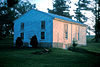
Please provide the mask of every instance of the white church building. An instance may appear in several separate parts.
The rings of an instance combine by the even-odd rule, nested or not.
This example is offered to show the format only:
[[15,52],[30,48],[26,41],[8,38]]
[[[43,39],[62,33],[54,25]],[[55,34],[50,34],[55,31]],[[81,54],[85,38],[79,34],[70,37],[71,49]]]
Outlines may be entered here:
[[24,43],[24,46],[29,46],[30,44],[30,40],[32,37],[32,36],[36,35],[37,38],[39,43],[38,46],[43,47],[53,47],[62,48],[66,49],[68,47],[73,43],[73,39],[76,39],[78,43],[78,44],[82,45],[86,45],[86,32],[87,26],[84,24],[80,22],[75,21],[66,17],[61,16],[49,13],[47,13],[33,9],[29,11],[24,14],[20,17],[14,21],[14,44],[16,41],[17,37],[21,37]]

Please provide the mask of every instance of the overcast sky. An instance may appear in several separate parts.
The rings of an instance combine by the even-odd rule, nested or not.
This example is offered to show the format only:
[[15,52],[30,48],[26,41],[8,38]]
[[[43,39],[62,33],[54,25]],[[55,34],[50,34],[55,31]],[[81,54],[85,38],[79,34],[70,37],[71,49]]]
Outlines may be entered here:
[[[54,0],[28,0],[29,1],[33,4],[36,4],[36,8],[39,8],[37,9],[45,12],[49,12],[47,10],[47,8],[52,9],[53,8],[53,4],[52,1]],[[75,6],[73,6],[73,3],[77,2],[79,0],[73,0],[72,4],[71,4],[75,9]],[[25,1],[26,1],[26,0],[22,0]]]

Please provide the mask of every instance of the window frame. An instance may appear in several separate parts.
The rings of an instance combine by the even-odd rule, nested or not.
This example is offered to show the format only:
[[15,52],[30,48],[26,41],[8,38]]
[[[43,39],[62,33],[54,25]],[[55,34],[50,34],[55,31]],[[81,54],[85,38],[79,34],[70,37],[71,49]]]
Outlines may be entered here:
[[21,30],[24,30],[24,23],[21,23]]
[[41,29],[45,29],[45,21],[43,19],[41,22]]
[[[68,39],[68,28],[68,24],[64,24],[64,28],[65,34],[65,38]],[[66,25],[67,27],[66,26],[67,29],[65,29],[65,27]],[[67,30],[67,31],[66,32],[66,30]]]
[[78,40],[80,40],[80,27],[78,25]]
[[43,30],[41,33],[41,39],[45,39],[45,32]]
[[24,37],[24,32],[21,32],[20,35],[20,36],[23,41]]

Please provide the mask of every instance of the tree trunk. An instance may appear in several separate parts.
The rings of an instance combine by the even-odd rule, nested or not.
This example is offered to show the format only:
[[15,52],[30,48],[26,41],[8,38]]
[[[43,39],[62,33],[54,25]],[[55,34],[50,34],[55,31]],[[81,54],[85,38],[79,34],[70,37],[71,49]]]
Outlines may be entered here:
[[95,33],[95,42],[99,42],[99,35],[97,31]]

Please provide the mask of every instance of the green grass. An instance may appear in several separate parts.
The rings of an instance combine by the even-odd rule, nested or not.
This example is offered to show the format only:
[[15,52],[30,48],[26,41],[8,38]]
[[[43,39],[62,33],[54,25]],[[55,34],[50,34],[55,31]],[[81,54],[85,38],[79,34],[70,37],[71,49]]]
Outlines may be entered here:
[[100,53],[100,43],[88,43],[87,46],[83,46],[81,47],[89,51]]
[[[98,56],[91,54],[86,53],[74,52],[67,50],[65,50],[57,48],[52,48],[52,52],[48,53],[45,53],[41,55],[36,55],[31,53],[36,51],[40,51],[44,50],[40,48],[41,49],[37,48],[39,49],[28,48],[18,49],[10,47],[12,46],[12,39],[10,40],[11,39],[7,39],[5,40],[0,41],[0,67],[96,67],[96,66],[98,67],[100,59],[100,56]],[[90,43],[85,47],[78,47],[81,48],[91,51],[91,52],[95,52],[100,53],[100,43]],[[6,44],[9,42],[11,44]],[[3,43],[4,41],[4,45]]]

